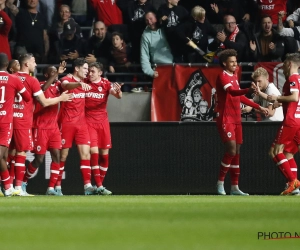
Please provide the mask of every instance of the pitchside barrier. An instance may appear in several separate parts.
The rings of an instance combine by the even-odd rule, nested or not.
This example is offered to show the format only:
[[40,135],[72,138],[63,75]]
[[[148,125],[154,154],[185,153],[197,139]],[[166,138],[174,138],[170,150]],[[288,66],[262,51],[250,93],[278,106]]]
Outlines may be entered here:
[[[112,141],[113,147],[110,152],[110,164],[104,185],[116,195],[154,195],[171,194],[175,195],[198,194],[216,194],[216,185],[220,164],[224,149],[217,132],[215,122],[116,122],[111,124]],[[244,143],[241,148],[241,162],[240,187],[243,191],[255,194],[277,195],[284,189],[286,181],[268,155],[268,152],[280,123],[274,122],[243,122]],[[70,151],[65,168],[65,178],[62,183],[63,193],[67,195],[78,195],[83,194],[83,184],[79,167],[79,157],[76,149],[74,146]],[[41,167],[37,176],[29,181],[27,189],[29,193],[44,194],[46,190],[49,176],[50,156],[47,155],[45,164]],[[228,173],[225,183],[226,191],[230,191],[230,174]],[[295,160],[299,162],[298,155]]]

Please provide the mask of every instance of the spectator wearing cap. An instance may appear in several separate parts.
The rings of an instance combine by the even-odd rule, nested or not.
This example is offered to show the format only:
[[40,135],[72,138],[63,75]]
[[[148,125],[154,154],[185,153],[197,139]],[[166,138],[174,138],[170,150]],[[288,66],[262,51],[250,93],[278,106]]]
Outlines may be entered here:
[[45,18],[37,9],[40,0],[26,0],[26,9],[20,8],[18,13],[16,17],[16,26],[17,30],[16,47],[24,47],[28,53],[32,53],[34,56],[37,63],[46,62],[46,56],[48,55],[49,47],[49,40],[47,32],[47,23]]
[[76,35],[76,24],[74,20],[70,18],[70,20],[64,23],[62,36],[61,37],[59,41],[58,48],[58,54],[61,61],[65,61],[68,63],[72,63],[76,58],[84,56],[84,46],[85,44],[84,39]]

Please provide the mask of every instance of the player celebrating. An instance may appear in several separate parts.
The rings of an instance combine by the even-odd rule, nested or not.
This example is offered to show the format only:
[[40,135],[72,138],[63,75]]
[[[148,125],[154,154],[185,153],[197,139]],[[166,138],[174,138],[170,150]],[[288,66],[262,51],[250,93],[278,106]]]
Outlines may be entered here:
[[[43,162],[46,151],[49,150],[51,155],[52,161],[50,167],[50,178],[46,195],[63,195],[59,190],[55,191],[54,189],[59,173],[60,163],[61,136],[57,122],[58,120],[59,105],[57,104],[44,108],[36,101],[33,119],[33,141],[34,147],[33,151],[35,155],[34,160],[29,165],[27,169],[23,181],[25,184],[22,185],[27,185],[28,180],[34,176],[38,168]],[[66,69],[66,63],[63,61],[57,70],[54,66],[49,66],[43,69],[43,71],[46,81],[41,82],[41,88],[43,91],[46,98],[54,98],[60,96],[60,81],[58,81],[58,74],[62,74]]]
[[0,158],[1,162],[0,167],[0,175],[2,182],[2,186],[5,196],[11,196],[20,194],[20,190],[15,190],[11,185],[10,176],[7,168],[6,161],[5,157],[7,153],[8,147],[10,143],[12,135],[13,109],[13,104],[15,96],[19,93],[26,102],[30,100],[30,96],[28,92],[18,77],[11,75],[6,72],[7,67],[9,62],[6,54],[0,52]]
[[96,62],[89,65],[89,84],[92,88],[86,94],[86,100],[85,113],[89,132],[91,141],[91,161],[92,173],[97,186],[96,193],[103,195],[109,195],[113,193],[102,186],[103,181],[107,172],[109,159],[109,149],[112,147],[110,129],[106,107],[107,105],[108,95],[111,94],[119,99],[122,97],[121,85],[117,83],[113,83],[113,84],[106,79],[101,77],[103,70],[103,65]]
[[25,54],[20,56],[19,60],[21,68],[19,72],[15,74],[20,78],[31,97],[29,102],[24,102],[21,96],[18,95],[15,99],[14,106],[13,133],[13,139],[10,148],[16,149],[15,162],[15,189],[21,190],[20,195],[23,196],[28,196],[28,193],[26,191],[26,185],[22,184],[25,172],[26,151],[32,150],[32,130],[33,116],[34,104],[33,97],[44,107],[57,104],[61,101],[67,101],[72,98],[72,94],[62,93],[59,97],[47,99],[44,94],[37,79],[29,75],[34,72],[36,66],[35,59],[32,54]]
[[224,69],[222,73],[218,76],[216,84],[217,100],[216,108],[217,112],[216,124],[221,138],[225,146],[225,153],[222,159],[220,169],[217,185],[217,193],[220,195],[226,195],[224,188],[224,179],[229,169],[230,169],[231,181],[231,195],[249,195],[241,191],[238,186],[238,183],[240,171],[239,167],[240,155],[240,147],[242,143],[241,109],[240,104],[241,102],[263,112],[267,115],[268,114],[268,110],[251,101],[243,95],[249,92],[249,89],[240,89],[237,76],[235,72],[237,68],[237,61],[236,59],[237,55],[236,50],[228,49],[221,52],[219,58],[220,64]]
[[298,104],[299,98],[300,81],[300,77],[298,73],[298,69],[300,66],[300,53],[293,53],[291,54],[287,54],[285,60],[283,64],[283,72],[285,76],[286,80],[282,90],[282,96],[268,95],[267,100],[273,102],[277,101],[281,103],[283,107],[284,119],[282,125],[278,131],[275,139],[274,152],[275,157],[274,160],[277,164],[280,170],[288,180],[288,184],[286,189],[280,195],[287,195],[292,193],[292,191],[300,187],[300,183],[291,170],[291,167],[289,162],[283,153],[284,147],[293,141],[300,129],[300,105]]
[[91,184],[90,148],[90,139],[85,117],[85,91],[90,90],[90,86],[83,82],[88,73],[88,65],[84,58],[77,58],[73,63],[73,75],[67,75],[61,79],[61,85],[63,89],[67,90],[71,93],[73,93],[73,97],[72,102],[66,102],[61,105],[60,116],[62,144],[60,168],[60,172],[56,186],[56,188],[61,188],[61,180],[64,169],[64,165],[68,155],[69,150],[72,146],[74,139],[77,146],[80,157],[80,167],[84,184],[84,191],[85,195],[93,195],[95,190]]

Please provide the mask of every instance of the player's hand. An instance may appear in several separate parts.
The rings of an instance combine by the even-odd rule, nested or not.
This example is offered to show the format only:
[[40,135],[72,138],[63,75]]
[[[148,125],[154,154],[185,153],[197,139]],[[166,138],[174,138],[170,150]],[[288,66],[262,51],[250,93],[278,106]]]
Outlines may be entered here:
[[153,76],[153,78],[157,78],[159,75],[160,74],[156,71],[154,71]]
[[88,63],[92,63],[97,61],[96,57],[92,54],[87,54],[89,55],[85,57],[85,59]]
[[121,86],[125,84],[124,83],[120,83],[114,82],[112,85],[113,90],[117,93],[120,93],[121,91]]
[[80,81],[81,87],[84,91],[89,91],[91,88],[92,87],[88,84],[81,82]]
[[276,101],[277,101],[278,96],[274,95],[268,95],[267,97],[267,101],[274,103]]
[[60,74],[64,73],[66,69],[66,64],[68,64],[64,61],[62,61],[59,66],[58,70],[58,74]]
[[270,109],[266,108],[260,106],[259,108],[260,112],[262,112],[266,117],[269,116],[269,110]]
[[61,97],[61,101],[65,102],[68,101],[72,101],[73,95],[73,93],[69,93],[68,95],[68,91],[64,91],[60,96]]

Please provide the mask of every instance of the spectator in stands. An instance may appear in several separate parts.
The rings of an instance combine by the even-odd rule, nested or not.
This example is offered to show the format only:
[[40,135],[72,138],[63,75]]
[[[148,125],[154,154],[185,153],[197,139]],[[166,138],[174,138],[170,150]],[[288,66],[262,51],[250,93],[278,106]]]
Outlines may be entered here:
[[[16,37],[17,33],[16,26],[15,17],[19,10],[13,3],[15,1],[11,0],[7,0],[3,2],[5,2],[5,6],[4,11],[8,15],[12,22],[12,25],[8,36],[8,40],[10,45],[11,54],[13,54],[14,49],[16,42]],[[1,23],[1,20],[0,22]],[[1,24],[0,25],[1,27]]]
[[[281,12],[278,13],[278,25],[277,30],[280,35],[286,37],[292,37],[297,40],[300,41],[300,26],[298,26],[291,28],[285,28],[283,25],[283,18],[285,14],[282,10]],[[294,52],[297,51],[297,48],[294,48]]]
[[242,23],[244,21],[249,21],[250,19],[250,14],[246,11],[245,1],[237,0],[209,0],[209,7],[207,11],[207,17],[212,23],[217,24],[222,24],[223,20],[226,15],[231,15],[235,17],[238,24]]
[[118,6],[117,7],[116,1],[108,0],[98,1],[100,0],[89,0],[90,3],[94,10],[95,10],[97,17],[96,19],[105,23],[106,27],[107,26],[115,24],[122,24],[123,22],[122,17],[122,13]]
[[149,11],[145,16],[147,26],[145,30],[142,35],[141,42],[141,57],[140,59],[142,70],[145,74],[151,77],[155,78],[159,76],[157,71],[152,69],[151,64],[169,64],[173,63],[173,57],[165,36],[164,31],[158,27],[157,19],[155,13]]
[[300,26],[300,8],[297,9],[291,14],[287,17],[286,21],[288,22],[288,26],[291,28],[294,28],[296,26]]
[[11,74],[15,73],[20,71],[20,64],[18,60],[12,59],[11,61],[10,59],[7,69],[7,71]]
[[32,53],[34,56],[37,63],[46,62],[46,58],[48,54],[49,48],[49,40],[47,32],[47,23],[45,18],[37,9],[38,4],[40,0],[27,0],[26,9],[20,9],[16,17],[17,37],[16,42],[16,46],[25,47],[28,53]]
[[10,30],[12,26],[12,22],[11,20],[4,10],[5,6],[5,0],[0,0],[0,42],[1,46],[0,49],[0,53],[5,53],[10,61],[11,59],[11,53],[8,38]]
[[[131,63],[131,51],[129,46],[127,46],[123,39],[123,35],[121,33],[115,32],[113,33],[112,34],[112,48],[110,52],[111,54],[109,60],[109,72],[114,73],[125,73],[129,72],[129,67]],[[115,81],[119,82],[123,82],[123,81],[127,82],[131,80],[130,77],[126,76],[117,76]],[[128,93],[131,89],[132,88],[128,85],[123,85],[123,91]]]
[[110,51],[112,44],[112,39],[111,35],[108,31],[107,33],[107,28],[103,22],[102,21],[98,21],[94,23],[93,33],[95,34],[87,40],[87,43],[85,57],[86,61],[89,63],[98,62],[102,63],[105,69],[107,68],[108,64],[108,59],[110,56]]
[[140,56],[140,43],[142,34],[145,29],[146,26],[145,21],[145,13],[150,12],[148,11],[154,12],[155,10],[153,6],[146,0],[138,0],[130,3],[127,10],[129,12],[127,13],[128,19],[129,33],[130,39],[132,46],[132,60],[137,63],[139,62]]
[[56,0],[40,0],[40,4],[41,2],[44,6],[46,10],[47,16],[47,24],[49,28],[50,26],[51,28],[53,19],[54,15],[56,6]]
[[165,4],[166,1],[164,0],[148,0],[153,6],[155,9],[156,10],[158,10],[160,7],[161,6],[164,4]]
[[284,39],[272,28],[273,24],[272,20],[270,16],[266,16],[261,19],[261,31],[255,35],[255,41],[250,41],[250,55],[253,61],[266,62],[276,61],[280,61],[284,54]]
[[249,44],[245,35],[242,31],[240,31],[236,23],[236,20],[234,16],[228,15],[226,16],[225,16],[223,21],[224,27],[224,31],[220,32],[218,32],[216,37],[213,42],[209,44],[208,48],[210,51],[214,51],[218,52],[223,50],[226,49],[232,49],[236,50],[238,55],[237,57],[238,61],[247,61],[247,48],[248,48],[247,44]]
[[6,0],[6,7],[9,8],[9,9],[14,16],[16,16],[18,14],[19,10],[19,8],[14,4],[15,0]]
[[70,20],[64,23],[64,26],[62,36],[59,42],[59,49],[58,47],[59,54],[58,52],[61,61],[66,61],[67,63],[71,63],[76,59],[83,56],[84,52],[84,46],[85,44],[84,39],[76,35],[76,25],[74,20],[70,18]]
[[177,31],[178,37],[179,35],[181,41],[184,48],[184,61],[191,63],[202,62],[207,62],[202,56],[205,54],[201,55],[200,56],[199,51],[195,50],[194,45],[195,43],[198,49],[199,48],[205,53],[207,52],[208,44],[208,40],[209,36],[215,37],[217,34],[216,30],[212,26],[207,20],[205,16],[206,12],[204,8],[200,6],[197,6],[192,9],[190,19],[178,27]]
[[77,23],[81,26],[85,26],[87,21],[87,17],[88,5],[87,0],[66,0],[62,2],[70,6],[70,10],[72,18],[74,19],[76,23]]
[[166,35],[167,40],[170,46],[174,59],[175,62],[183,62],[183,52],[181,46],[180,48],[180,44],[176,31],[176,27],[180,24],[184,22],[189,18],[189,14],[187,10],[183,7],[178,5],[179,0],[167,0],[167,3],[161,6],[158,11],[158,15],[159,22],[164,30]]
[[[260,90],[259,94],[263,93],[265,95],[274,95],[279,96],[281,95],[279,90],[278,90],[274,84],[269,82],[269,75],[266,69],[259,67],[252,73],[252,77],[254,81],[254,83],[258,86]],[[276,108],[274,104],[270,102],[269,102],[261,96],[256,94],[252,100],[256,103],[260,105],[265,108],[268,108],[269,112],[267,117],[261,112],[257,110],[254,112],[259,113],[259,117],[260,115],[262,121],[282,121],[283,119],[283,111],[281,106]],[[243,114],[244,113],[250,113],[253,108],[249,106],[247,106],[242,109]]]
[[[271,0],[273,1],[267,0],[261,0],[257,1],[253,1],[256,3],[257,9],[259,13],[259,19],[256,19],[259,21],[262,17],[267,15],[270,16],[273,21],[273,25],[277,25],[277,16],[280,11],[282,11],[286,13],[287,9],[287,4],[288,0]],[[285,21],[286,16],[285,16],[283,21]]]

